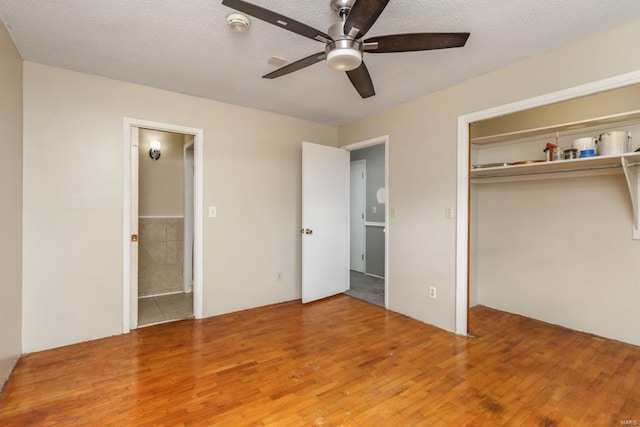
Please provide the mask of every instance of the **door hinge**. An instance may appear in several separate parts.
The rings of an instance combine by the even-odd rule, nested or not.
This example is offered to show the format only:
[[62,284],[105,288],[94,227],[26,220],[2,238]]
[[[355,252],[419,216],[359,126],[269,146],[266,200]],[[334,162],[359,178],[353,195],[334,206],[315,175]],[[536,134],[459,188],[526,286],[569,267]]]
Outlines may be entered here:
[[361,173],[363,174],[361,174],[363,179],[364,179],[364,172]]
[[362,213],[361,216],[362,219],[364,219],[364,213]]
[[362,254],[361,257],[362,260],[364,260],[364,254]]

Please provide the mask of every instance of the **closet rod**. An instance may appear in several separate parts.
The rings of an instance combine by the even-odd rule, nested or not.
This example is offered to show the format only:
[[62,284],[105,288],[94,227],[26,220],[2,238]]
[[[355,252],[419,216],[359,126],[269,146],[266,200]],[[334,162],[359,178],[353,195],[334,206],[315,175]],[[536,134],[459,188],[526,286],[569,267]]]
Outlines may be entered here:
[[[597,166],[577,168],[563,169],[554,170],[538,171],[525,172],[511,173],[499,173],[488,175],[483,175],[478,177],[474,177],[471,179],[478,180],[489,178],[506,177],[510,177],[532,175],[536,175],[558,173],[562,173],[584,171],[597,170],[612,169],[621,168],[623,165],[605,165],[603,166]],[[630,167],[640,166],[640,162],[635,162],[627,165]]]

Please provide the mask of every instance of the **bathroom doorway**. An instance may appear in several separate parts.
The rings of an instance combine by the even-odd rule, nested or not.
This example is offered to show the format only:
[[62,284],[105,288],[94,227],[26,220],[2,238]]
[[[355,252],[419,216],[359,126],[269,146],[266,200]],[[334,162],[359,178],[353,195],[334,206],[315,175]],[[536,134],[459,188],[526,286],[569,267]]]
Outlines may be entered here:
[[129,118],[124,118],[124,124],[123,273],[123,333],[139,327],[191,317],[198,319],[203,318],[202,280],[203,178],[203,130],[176,125]]
[[[190,191],[193,195],[193,150],[188,157],[188,147],[193,147],[193,135],[151,129],[139,128],[138,163],[138,327],[193,317],[192,271],[193,271],[192,257],[184,254],[192,254],[193,234],[193,197],[185,197]],[[187,170],[189,159],[191,164],[190,170]]]

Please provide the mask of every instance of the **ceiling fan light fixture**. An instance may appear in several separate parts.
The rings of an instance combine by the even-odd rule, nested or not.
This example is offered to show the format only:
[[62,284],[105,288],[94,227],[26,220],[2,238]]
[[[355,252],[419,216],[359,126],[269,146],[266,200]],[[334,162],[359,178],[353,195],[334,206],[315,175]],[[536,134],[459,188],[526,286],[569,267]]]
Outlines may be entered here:
[[359,67],[362,61],[362,54],[358,49],[352,48],[343,48],[339,49],[334,49],[327,54],[326,60],[329,67],[338,71],[350,71]]
[[327,44],[326,51],[326,61],[329,67],[338,71],[350,71],[359,67],[362,62],[362,45],[359,41],[351,39],[339,39]]

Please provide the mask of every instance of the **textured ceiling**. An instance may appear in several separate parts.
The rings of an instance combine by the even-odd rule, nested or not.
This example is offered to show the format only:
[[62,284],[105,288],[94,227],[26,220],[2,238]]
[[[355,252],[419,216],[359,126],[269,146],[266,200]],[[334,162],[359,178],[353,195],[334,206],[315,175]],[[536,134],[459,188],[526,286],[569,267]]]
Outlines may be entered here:
[[[230,30],[224,17],[233,11],[216,0],[0,0],[0,16],[25,60],[107,77],[336,125],[341,125],[534,55],[540,54],[640,18],[640,0],[392,0],[367,36],[416,32],[471,32],[470,40],[464,48],[423,52],[364,55],[377,92],[373,98],[361,99],[344,73],[331,70],[323,62],[274,80],[261,79],[262,75],[276,69],[267,62],[272,55],[282,57],[291,62],[323,50],[322,44],[255,19],[248,33],[237,33]],[[250,0],[254,3],[324,31],[337,19],[329,9],[329,0]]]

